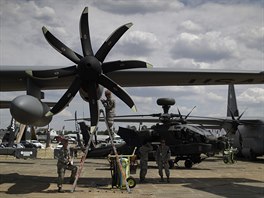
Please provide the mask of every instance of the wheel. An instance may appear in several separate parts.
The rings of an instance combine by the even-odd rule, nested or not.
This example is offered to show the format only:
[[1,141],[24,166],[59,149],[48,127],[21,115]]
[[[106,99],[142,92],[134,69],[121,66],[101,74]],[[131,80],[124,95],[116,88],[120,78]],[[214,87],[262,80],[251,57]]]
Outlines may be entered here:
[[169,167],[171,170],[174,166],[174,161],[173,160],[169,160],[168,164],[169,162]]
[[136,180],[132,177],[131,176],[127,178],[127,180],[129,188],[134,188],[136,185]]
[[229,157],[224,157],[223,160],[226,165],[229,161],[228,158]]
[[190,169],[191,168],[192,168],[193,163],[190,159],[186,159],[188,160],[185,160],[185,167]]

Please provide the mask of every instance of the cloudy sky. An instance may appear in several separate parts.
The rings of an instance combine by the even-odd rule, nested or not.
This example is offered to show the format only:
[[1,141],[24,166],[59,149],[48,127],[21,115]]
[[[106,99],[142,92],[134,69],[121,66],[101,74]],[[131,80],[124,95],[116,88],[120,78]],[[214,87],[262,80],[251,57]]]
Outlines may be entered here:
[[[263,21],[264,9],[263,1],[217,0],[180,1],[172,0],[103,0],[99,1],[93,0],[70,0],[56,1],[50,0],[40,1],[18,0],[0,0],[0,38],[1,42],[0,51],[0,65],[30,65],[34,70],[34,66],[47,66],[66,67],[74,64],[61,55],[48,44],[43,35],[41,29],[44,25],[59,39],[78,53],[82,54],[79,33],[79,18],[85,6],[89,6],[89,19],[91,40],[94,53],[117,27],[130,22],[134,24],[123,36],[108,55],[106,61],[119,60],[132,60],[137,59],[147,61],[155,67],[167,67],[185,69],[213,69],[236,70],[264,70],[263,56],[264,50],[264,25]],[[160,97],[170,97],[175,98],[177,105],[183,114],[187,114],[196,105],[193,115],[214,116],[226,117],[227,91],[227,86],[179,86],[172,87],[125,88],[136,103],[139,114],[154,113],[160,112],[161,108],[156,106],[156,99]],[[236,85],[236,91],[240,113],[247,108],[244,116],[264,116],[264,85]],[[75,117],[73,112],[77,111],[79,117],[89,116],[89,110],[88,103],[83,102],[78,93],[68,107],[54,118],[50,125],[53,129],[60,129],[65,125],[67,129],[74,129],[74,124],[63,120]],[[9,110],[0,110],[0,128],[6,128],[11,118]],[[133,113],[123,102],[116,98],[116,114],[128,114]],[[65,90],[46,92],[46,101],[57,101],[61,97]],[[25,93],[0,93],[0,100],[10,100],[17,96]],[[170,109],[176,113],[176,105]]]

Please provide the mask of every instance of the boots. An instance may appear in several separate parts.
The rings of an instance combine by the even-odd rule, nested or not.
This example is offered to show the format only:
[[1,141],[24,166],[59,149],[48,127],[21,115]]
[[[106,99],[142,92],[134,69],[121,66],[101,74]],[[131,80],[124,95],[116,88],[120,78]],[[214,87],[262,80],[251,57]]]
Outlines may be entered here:
[[58,192],[62,192],[62,187],[60,185],[58,188]]
[[164,182],[164,180],[162,176],[159,182]]

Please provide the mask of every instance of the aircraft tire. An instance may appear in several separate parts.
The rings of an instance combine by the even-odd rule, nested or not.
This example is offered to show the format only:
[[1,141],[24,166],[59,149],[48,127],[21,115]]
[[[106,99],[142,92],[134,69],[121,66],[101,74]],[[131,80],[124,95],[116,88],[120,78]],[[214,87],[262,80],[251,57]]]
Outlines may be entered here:
[[189,168],[188,169],[192,168],[193,163],[190,159],[186,159],[184,165],[185,163],[185,168]]
[[169,162],[169,167],[171,170],[174,166],[174,161],[173,160],[169,160],[168,164]]
[[227,157],[224,157],[223,160],[226,165],[229,161]]
[[129,188],[134,188],[136,185],[136,180],[131,176],[127,178],[127,180]]

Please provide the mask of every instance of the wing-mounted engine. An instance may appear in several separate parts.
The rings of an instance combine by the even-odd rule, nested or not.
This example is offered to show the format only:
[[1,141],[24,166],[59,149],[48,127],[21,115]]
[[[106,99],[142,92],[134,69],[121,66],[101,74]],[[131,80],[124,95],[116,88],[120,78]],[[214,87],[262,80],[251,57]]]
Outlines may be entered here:
[[[84,87],[80,89],[79,92],[79,93],[81,97],[84,101],[89,102],[90,95],[89,94],[88,90]],[[104,89],[101,85],[98,85],[98,87],[96,89],[97,100],[99,100],[102,96]]]
[[85,7],[81,15],[79,25],[81,45],[82,46],[83,56],[74,51],[64,44],[58,39],[45,27],[41,28],[45,37],[49,44],[61,54],[76,64],[75,66],[58,69],[59,70],[28,71],[28,74],[33,78],[39,78],[43,79],[58,78],[69,76],[74,77],[68,89],[56,104],[46,115],[47,118],[57,114],[65,108],[75,96],[78,91],[83,99],[89,103],[90,110],[92,131],[96,128],[99,118],[98,100],[102,90],[101,87],[104,87],[108,89],[126,104],[133,110],[136,111],[135,105],[132,99],[123,88],[107,76],[110,73],[120,70],[138,68],[144,68],[151,67],[151,65],[145,62],[133,60],[105,62],[106,57],[112,48],[122,36],[132,25],[132,23],[125,24],[116,29],[101,46],[95,54],[92,48],[90,36],[88,16],[88,7]]
[[46,117],[45,114],[50,110],[49,106],[45,103],[41,102],[40,100],[35,97],[28,95],[22,95],[15,98],[15,99],[11,101],[10,108],[11,115],[12,115],[14,119],[20,123],[27,125],[32,125],[41,127],[47,125],[51,122],[52,118],[53,117]]

